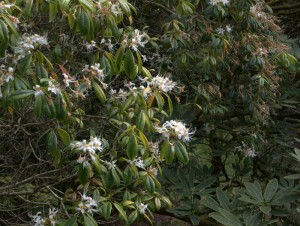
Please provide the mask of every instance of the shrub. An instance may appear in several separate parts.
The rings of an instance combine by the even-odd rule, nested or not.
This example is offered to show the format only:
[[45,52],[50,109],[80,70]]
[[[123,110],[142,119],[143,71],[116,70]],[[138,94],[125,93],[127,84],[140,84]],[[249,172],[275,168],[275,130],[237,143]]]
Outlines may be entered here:
[[[162,212],[166,209],[177,216],[187,218],[194,224],[199,224],[201,214],[205,214],[226,225],[264,225],[280,221],[287,221],[288,217],[296,213],[299,189],[294,180],[300,179],[298,174],[288,177],[289,181],[281,179],[290,174],[293,161],[286,155],[296,144],[298,120],[292,117],[299,114],[295,108],[299,96],[293,78],[298,69],[297,59],[288,52],[288,48],[280,42],[280,29],[276,24],[276,19],[268,13],[263,2],[244,1],[172,1],[48,0],[0,1],[1,108],[1,154],[2,158],[0,194],[4,209],[1,214],[4,223],[13,224],[56,225],[91,225],[120,223],[129,225],[141,220],[152,221],[154,211]],[[185,211],[179,210],[184,202]],[[278,213],[284,206],[287,211]],[[171,210],[171,198],[175,206]],[[287,123],[294,122],[295,126]]]

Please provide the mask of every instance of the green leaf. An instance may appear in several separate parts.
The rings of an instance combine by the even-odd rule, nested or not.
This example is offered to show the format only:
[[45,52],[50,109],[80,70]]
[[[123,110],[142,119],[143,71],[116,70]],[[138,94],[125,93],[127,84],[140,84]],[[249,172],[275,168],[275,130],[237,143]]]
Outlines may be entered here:
[[136,98],[132,95],[130,96],[129,96],[121,107],[120,109],[120,113],[122,113],[128,109],[131,104],[133,104],[133,103],[135,99]]
[[215,211],[218,211],[219,207],[219,204],[211,197],[207,195],[208,196],[204,196],[201,200],[201,204]]
[[81,10],[81,14],[79,20],[79,29],[81,33],[85,36],[89,34],[90,30],[90,19],[91,21],[89,14],[83,10]]
[[143,65],[141,57],[139,52],[137,50],[136,54],[138,61],[138,73],[141,73],[142,69],[142,65]]
[[208,215],[220,223],[227,226],[242,226],[242,224],[240,225],[241,224],[236,224],[230,220],[229,220],[226,218],[222,216],[218,213],[212,212],[214,213],[211,213]]
[[137,219],[138,215],[138,213],[136,209],[135,211],[131,212],[132,213],[128,216],[127,223],[129,225],[133,224],[136,219]]
[[130,160],[134,160],[134,159],[137,155],[138,151],[138,147],[136,137],[134,134],[131,134],[128,141],[127,146],[126,152],[128,157]]
[[290,180],[296,180],[300,179],[300,174],[293,174],[291,175],[286,176],[283,178]]
[[60,162],[61,157],[61,153],[59,149],[58,148],[57,136],[56,135],[54,131],[53,130],[48,134],[47,141],[47,148],[48,150],[54,158],[54,163],[57,164]]
[[131,11],[129,6],[126,0],[119,0],[119,2],[120,6],[123,11],[125,15],[129,17],[131,15]]
[[8,46],[9,38],[7,27],[5,23],[0,18],[0,43],[1,41],[0,50],[0,56],[4,58],[5,52]]
[[19,64],[18,65],[19,74],[22,75],[26,75],[26,73],[29,68],[32,61],[32,56],[33,55],[29,54],[27,55],[23,58],[21,59]]
[[84,215],[83,213],[84,222],[84,226],[98,226],[97,222],[95,220],[90,214],[86,213]]
[[230,209],[229,205],[230,206],[229,200],[227,196],[222,190],[223,189],[217,188],[216,191],[218,200],[221,205],[224,209],[228,210]]
[[13,92],[10,97],[14,100],[18,100],[23,99],[25,98],[33,95],[35,91],[33,90],[17,90]]
[[200,221],[200,217],[196,215],[192,215],[191,214],[190,219],[193,225],[199,225]]
[[271,207],[267,206],[261,206],[259,207],[260,209],[263,213],[268,215],[268,213],[269,215],[271,211]]
[[56,118],[61,121],[62,121],[66,118],[67,114],[66,106],[65,105],[61,96],[59,95],[57,95],[55,99],[54,103],[56,114]]
[[81,163],[79,166],[79,177],[81,184],[85,185],[89,180],[91,168],[91,166],[85,168]]
[[40,117],[42,111],[43,101],[44,99],[42,95],[39,95],[35,96],[34,108],[34,112],[37,117]]
[[67,131],[66,131],[61,128],[57,128],[57,131],[62,141],[67,148],[70,144],[71,142],[71,141],[70,137]]
[[7,16],[3,15],[2,16],[2,17],[5,21],[8,26],[14,35],[19,36],[19,35],[15,26],[15,25]]
[[124,61],[124,68],[126,76],[132,80],[134,80],[136,77],[138,72],[137,71],[137,70],[134,57],[131,50],[130,49],[126,51]]
[[126,213],[123,208],[119,203],[113,203],[113,204],[118,211],[121,215],[124,220],[127,221]]
[[174,144],[176,156],[180,162],[184,163],[182,164],[187,164],[189,160],[188,154],[185,147],[180,141],[176,141]]
[[150,150],[149,149],[149,143],[147,138],[144,134],[143,132],[139,131],[138,132],[139,136],[144,146],[146,151]]
[[149,193],[152,194],[154,193],[155,189],[155,183],[151,177],[150,176],[146,176],[145,183],[146,188]]
[[77,218],[78,217],[74,216],[72,217],[65,222],[63,226],[78,226],[77,222]]
[[144,111],[140,111],[136,120],[136,127],[141,131],[143,131],[145,126],[146,118]]
[[101,210],[102,208],[102,214],[105,219],[108,220],[111,214],[112,208],[112,204],[109,202],[105,202],[102,207]]
[[123,60],[124,54],[125,51],[123,47],[120,47],[117,51],[114,57],[114,62],[116,66],[117,70],[117,73],[119,73],[121,69]]
[[266,202],[272,201],[270,200],[273,198],[277,191],[278,187],[278,182],[276,178],[272,179],[267,185],[264,193],[264,198]]
[[92,1],[88,0],[78,0],[78,1],[84,8],[89,10],[91,12],[95,12],[96,10]]
[[175,155],[175,153],[174,146],[170,144],[171,143],[167,140],[165,140],[162,145],[161,147],[161,151],[162,157],[164,157],[166,161],[167,164],[171,164],[174,159]]
[[242,222],[234,215],[228,211],[222,208],[218,208],[218,210],[221,214],[222,215],[228,220],[231,222],[232,222],[232,226],[243,226]]
[[112,176],[117,187],[121,186],[120,185],[120,179],[118,174],[117,173],[117,172],[115,168],[112,168],[111,171]]
[[250,196],[261,203],[263,203],[263,199],[262,192],[260,188],[254,184],[253,183],[245,182],[245,186]]
[[107,99],[105,94],[100,86],[94,81],[92,82],[92,86],[95,92],[95,94],[99,101],[103,104],[105,103]]
[[49,5],[49,22],[52,22],[55,18],[58,12],[58,7],[57,3],[54,3],[50,2]]

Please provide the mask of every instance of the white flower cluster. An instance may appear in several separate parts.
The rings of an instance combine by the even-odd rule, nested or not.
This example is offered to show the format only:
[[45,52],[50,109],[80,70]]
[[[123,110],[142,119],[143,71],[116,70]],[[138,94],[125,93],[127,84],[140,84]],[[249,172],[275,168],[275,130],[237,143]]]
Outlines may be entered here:
[[71,149],[75,149],[79,151],[81,151],[80,155],[77,161],[78,163],[82,164],[84,168],[86,168],[90,166],[90,162],[89,164],[90,159],[92,160],[96,159],[95,158],[96,151],[102,152],[103,150],[102,142],[101,142],[100,138],[95,137],[91,137],[88,143],[86,140],[73,142],[71,144]]
[[250,8],[250,13],[255,17],[261,18],[265,18],[266,16],[265,12],[262,11],[262,6],[261,4],[257,4],[251,7]]
[[122,11],[118,1],[114,2],[106,0],[99,0],[96,4],[96,5],[98,8],[99,14],[97,15],[101,17],[103,16],[107,14],[108,14],[112,13],[113,15],[117,17],[117,16],[122,14]]
[[149,166],[151,167],[148,167],[147,171],[151,174],[155,176],[157,176],[158,172],[158,169],[155,167]]
[[184,142],[189,142],[191,138],[191,135],[194,134],[194,131],[190,131],[186,126],[184,123],[178,121],[172,120],[170,121],[168,121],[163,124],[162,127],[156,126],[155,129],[165,137],[169,139],[171,137],[169,136],[174,136],[183,141]]
[[127,36],[124,36],[122,41],[122,45],[124,48],[128,46],[134,50],[134,51],[138,51],[138,47],[144,47],[148,40],[145,40],[146,36],[145,33],[142,33],[137,29],[136,28],[131,36],[131,40],[130,38],[129,40]]
[[0,98],[2,98],[2,94],[1,87],[2,86],[6,83],[8,83],[10,81],[14,80],[14,68],[10,67],[9,66],[6,70],[6,66],[2,64],[0,67]]
[[34,85],[36,86],[32,88],[35,90],[34,95],[36,96],[40,95],[44,95],[44,93],[40,86],[41,85]]
[[6,4],[5,1],[1,1],[0,4],[0,10],[4,10],[12,7],[14,5],[12,4]]
[[18,55],[18,59],[20,59],[24,57],[26,55],[31,53],[31,49],[32,50],[37,47],[42,45],[46,45],[48,44],[46,36],[41,36],[37,34],[33,34],[35,35],[29,36],[23,35],[22,39],[19,41],[18,46],[14,48],[14,53]]
[[226,24],[225,29],[221,27],[217,28],[216,31],[219,35],[223,35],[226,33],[224,32],[231,33],[232,29],[233,28],[229,25],[227,25]]
[[153,78],[151,82],[147,84],[149,85],[159,89],[159,90],[167,93],[168,92],[172,91],[176,85],[176,82],[174,82],[167,77],[163,77],[158,75],[159,76],[153,77]]
[[97,77],[100,81],[104,81],[103,80],[105,76],[104,73],[102,69],[100,69],[100,64],[98,63],[95,64],[90,66],[89,65],[85,65],[85,68],[81,71],[84,72],[88,72],[93,76]]
[[42,226],[46,225],[47,221],[53,226],[55,226],[57,222],[56,216],[58,212],[58,210],[54,208],[52,210],[50,207],[49,211],[48,218],[44,218],[40,215],[43,213],[39,212],[38,212],[34,215],[28,215],[32,218],[33,224],[34,222],[33,226]]
[[256,155],[256,153],[253,145],[252,143],[252,147],[247,146],[245,143],[245,142],[242,141],[242,145],[241,146],[237,146],[235,149],[240,152],[243,153],[244,156],[247,157],[255,157]]
[[147,209],[147,206],[149,205],[141,203],[142,204],[138,205],[138,210],[140,214],[145,214],[145,213]]
[[61,91],[59,87],[55,84],[54,85],[53,81],[49,81],[48,84],[48,91],[49,91],[57,95],[61,93]]
[[142,157],[137,157],[139,158],[136,158],[132,161],[130,161],[130,164],[134,164],[135,165],[139,168],[140,168],[144,169],[145,167],[144,161],[140,158]]
[[83,215],[86,211],[87,212],[91,214],[93,214],[93,212],[97,212],[99,210],[95,209],[99,206],[98,205],[97,201],[88,196],[87,197],[84,193],[84,195],[82,195],[81,201],[78,205],[76,209],[76,210],[81,212]]
[[230,2],[230,0],[210,0],[209,4],[212,5],[216,5],[220,3],[224,5],[228,5]]

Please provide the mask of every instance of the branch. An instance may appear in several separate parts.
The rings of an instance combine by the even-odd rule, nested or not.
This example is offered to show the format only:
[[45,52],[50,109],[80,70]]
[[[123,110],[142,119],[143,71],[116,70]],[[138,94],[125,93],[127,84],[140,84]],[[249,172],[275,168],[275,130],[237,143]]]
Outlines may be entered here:
[[170,14],[174,14],[174,12],[165,6],[159,3],[158,3],[151,1],[145,1],[145,3],[151,4],[156,6],[160,8]]

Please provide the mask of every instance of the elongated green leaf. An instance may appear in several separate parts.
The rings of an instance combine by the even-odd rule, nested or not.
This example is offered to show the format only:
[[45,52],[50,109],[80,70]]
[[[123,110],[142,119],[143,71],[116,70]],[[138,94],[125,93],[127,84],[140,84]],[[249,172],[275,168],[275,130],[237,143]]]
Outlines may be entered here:
[[92,82],[92,86],[95,92],[95,94],[99,101],[103,104],[105,103],[107,99],[105,94],[100,86],[94,81]]
[[174,145],[176,156],[180,162],[184,163],[182,164],[187,164],[189,160],[188,155],[188,154],[185,147],[180,141],[176,141],[174,144]]
[[70,136],[67,131],[66,131],[61,128],[57,128],[57,131],[61,139],[66,147],[70,145],[71,141]]
[[174,146],[171,145],[169,141],[165,140],[167,141],[164,141],[161,147],[161,151],[162,157],[166,158],[165,159],[167,164],[170,164],[173,160],[175,156],[175,153]]
[[129,159],[132,160],[137,156],[138,151],[138,147],[136,137],[134,134],[131,134],[128,141],[127,146],[126,152]]
[[95,10],[96,10],[92,1],[90,0],[78,0],[78,1],[83,7],[91,12],[95,12]]
[[124,220],[127,221],[126,213],[123,208],[119,203],[113,203],[113,204],[118,211],[121,215]]
[[81,10],[81,14],[79,20],[79,29],[82,35],[83,34],[85,37],[90,31],[90,19],[91,21],[89,14],[83,10]]
[[17,90],[13,92],[10,97],[14,100],[18,100],[23,99],[25,98],[33,95],[35,91],[33,90]]
[[107,202],[103,203],[103,205],[101,209],[102,209],[102,214],[105,219],[108,220],[111,214],[112,208],[112,204],[110,202]]
[[139,131],[138,134],[139,132],[139,136],[144,146],[146,151],[150,150],[149,149],[149,143],[147,138],[144,134],[143,132]]
[[266,202],[272,201],[270,200],[273,198],[277,191],[278,187],[278,182],[276,178],[272,179],[267,185],[264,193],[264,198]]
[[58,12],[58,7],[57,3],[51,3],[50,1],[49,6],[49,22],[52,22],[55,18]]
[[63,226],[78,226],[77,222],[77,218],[78,217],[74,216],[72,217],[65,222]]
[[86,213],[84,215],[83,213],[84,222],[84,226],[98,226],[97,222],[95,220],[90,214]]
[[226,194],[219,188],[217,188],[216,191],[218,200],[221,205],[224,209],[228,210],[230,209],[229,207],[230,205],[229,200]]
[[131,50],[127,50],[127,52],[125,54],[124,63],[124,67],[125,73],[129,79],[134,80],[136,78],[137,74],[137,70],[134,57]]
[[87,167],[83,167],[82,163],[80,166],[79,164],[79,177],[81,184],[85,185],[89,180],[91,168],[91,166]]
[[34,108],[34,112],[37,117],[40,117],[42,111],[43,101],[44,99],[42,95],[38,95],[35,97]]
[[145,180],[145,186],[147,190],[150,194],[153,194],[155,190],[155,183],[151,177],[149,176],[147,176]]
[[8,26],[13,34],[17,36],[19,36],[19,33],[18,33],[16,28],[14,24],[6,15],[2,15],[2,17],[5,21]]
[[245,186],[247,190],[247,191],[251,197],[260,202],[263,203],[263,198],[261,190],[255,185],[253,183],[245,182]]
[[26,73],[30,66],[32,61],[32,56],[33,55],[29,54],[27,55],[23,58],[21,59],[19,65],[18,63],[19,73],[21,75],[26,75]]
[[57,136],[56,135],[54,131],[53,130],[48,134],[47,139],[47,148],[49,152],[50,152],[54,159],[54,163],[57,164],[60,162],[61,157],[61,153],[59,149],[58,148]]
[[119,3],[121,8],[126,16],[130,16],[131,14],[130,6],[128,4],[126,0],[119,0]]
[[56,114],[56,118],[61,121],[65,119],[67,115],[67,112],[65,104],[63,101],[62,97],[59,95],[57,95],[55,100],[54,103]]

